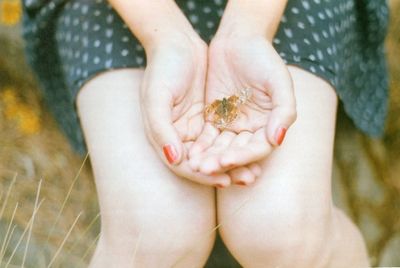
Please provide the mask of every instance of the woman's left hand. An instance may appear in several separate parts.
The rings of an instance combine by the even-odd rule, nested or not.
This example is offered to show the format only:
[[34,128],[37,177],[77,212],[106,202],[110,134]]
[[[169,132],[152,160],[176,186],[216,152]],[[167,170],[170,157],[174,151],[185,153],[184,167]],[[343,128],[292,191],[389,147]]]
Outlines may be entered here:
[[189,153],[192,168],[208,174],[229,170],[233,167],[245,165],[265,158],[271,151],[273,147],[281,144],[286,131],[296,119],[296,107],[291,77],[285,64],[268,40],[261,36],[252,36],[238,35],[221,38],[216,37],[212,42],[209,48],[208,59],[208,68],[206,90],[206,103],[209,104],[215,101],[234,95],[239,95],[240,90],[250,88],[252,97],[239,107],[239,116],[221,132],[212,123],[208,122],[202,133],[193,145]]

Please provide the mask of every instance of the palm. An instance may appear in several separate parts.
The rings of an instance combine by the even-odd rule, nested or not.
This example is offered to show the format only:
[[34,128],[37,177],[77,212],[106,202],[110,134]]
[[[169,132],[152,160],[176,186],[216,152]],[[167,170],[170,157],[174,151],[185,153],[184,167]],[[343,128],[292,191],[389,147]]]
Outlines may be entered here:
[[230,44],[228,46],[235,46],[228,49],[226,44],[215,44],[210,47],[209,66],[207,81],[206,98],[206,102],[209,104],[216,100],[233,95],[238,95],[241,89],[249,88],[251,92],[251,96],[246,103],[239,108],[238,116],[227,128],[238,133],[245,130],[253,132],[265,126],[273,106],[269,90],[269,81],[274,79],[274,74],[277,69],[281,69],[277,65],[285,66],[273,49],[263,39],[250,42]]
[[174,44],[175,45],[161,47],[156,51],[149,58],[142,84],[141,96],[142,102],[141,108],[147,135],[149,139],[165,163],[166,159],[159,148],[172,141],[175,147],[180,146],[181,156],[182,160],[179,165],[167,165],[171,170],[178,175],[201,183],[210,184],[214,184],[214,178],[193,172],[189,167],[186,158],[186,152],[190,142],[198,136],[201,130],[203,123],[202,112],[203,108],[206,53],[198,53],[197,57],[193,57],[192,49],[184,49]]
[[[191,165],[193,169],[206,173],[213,173],[219,171],[225,171],[233,167],[244,165],[261,159],[267,156],[272,150],[272,144],[266,137],[265,129],[277,104],[275,94],[277,88],[290,89],[291,80],[284,63],[270,44],[264,38],[256,38],[251,40],[245,39],[228,42],[217,42],[211,45],[209,53],[209,65],[206,90],[206,103],[212,106],[215,100],[226,98],[232,95],[238,95],[241,89],[250,88],[252,94],[248,101],[239,106],[238,115],[234,121],[221,131],[216,130],[213,114],[207,116],[209,123],[191,150]],[[287,98],[289,102],[291,98]]]
[[[154,62],[150,61],[144,78],[142,96],[143,99],[151,99],[155,101],[160,100],[159,107],[151,107],[154,109],[160,108],[169,109],[170,118],[168,119],[172,122],[182,141],[194,140],[201,131],[203,119],[202,115],[204,94],[204,81],[206,65],[205,51],[203,55],[199,54],[196,58],[182,50],[166,48],[165,51],[158,51],[154,58]],[[162,107],[161,101],[168,100],[169,107]],[[158,132],[158,125],[153,125],[153,131]],[[151,117],[160,113],[148,113]],[[156,123],[162,118],[154,118]],[[148,88],[154,88],[154,90],[148,90]]]

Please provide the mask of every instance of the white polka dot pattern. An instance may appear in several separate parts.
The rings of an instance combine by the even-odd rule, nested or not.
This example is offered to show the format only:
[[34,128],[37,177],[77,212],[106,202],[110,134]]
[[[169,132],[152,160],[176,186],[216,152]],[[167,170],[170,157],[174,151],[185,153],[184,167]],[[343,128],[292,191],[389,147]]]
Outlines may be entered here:
[[[285,63],[297,65],[323,78],[333,85],[347,113],[361,130],[373,136],[382,133],[387,107],[387,76],[383,45],[388,19],[388,8],[385,0],[290,0],[287,6],[273,44]],[[76,149],[82,153],[85,147],[74,106],[75,97],[82,84],[98,73],[111,69],[130,67],[135,68],[146,66],[146,59],[144,49],[106,0],[85,1],[75,0],[24,0],[24,8],[32,15],[24,17],[24,36],[26,40],[28,59],[43,84],[44,94],[63,130]],[[226,4],[227,0],[177,0],[176,2],[195,29],[206,42],[210,41],[217,29]]]

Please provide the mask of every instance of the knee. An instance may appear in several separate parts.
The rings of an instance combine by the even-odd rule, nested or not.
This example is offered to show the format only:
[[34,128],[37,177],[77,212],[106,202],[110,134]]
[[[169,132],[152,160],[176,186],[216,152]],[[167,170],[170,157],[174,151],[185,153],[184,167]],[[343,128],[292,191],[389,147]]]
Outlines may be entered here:
[[201,211],[196,215],[189,213],[183,213],[172,209],[164,210],[153,209],[152,211],[142,210],[129,210],[121,208],[117,211],[113,211],[112,215],[102,215],[101,237],[102,243],[109,251],[124,251],[128,254],[135,251],[140,256],[162,256],[169,255],[174,256],[193,255],[202,256],[206,259],[212,248],[215,239],[215,235],[209,231],[215,226],[214,217],[207,210]]
[[193,212],[170,208],[144,208],[140,209],[121,206],[118,210],[114,210],[109,214],[102,213],[101,233],[97,251],[102,252],[103,256],[108,256],[112,259],[116,259],[125,265],[132,259],[132,254],[134,253],[135,264],[140,264],[141,267],[183,267],[190,263],[199,264],[199,267],[206,262],[214,243],[215,237],[214,233],[210,232],[215,225],[215,213],[210,209],[200,209],[194,214]]
[[235,221],[229,221],[221,230],[221,235],[227,246],[242,265],[246,267],[321,267],[330,259],[329,243],[331,224],[330,209],[307,209],[299,207],[284,207],[280,206],[279,209],[253,210],[248,210],[235,219]]

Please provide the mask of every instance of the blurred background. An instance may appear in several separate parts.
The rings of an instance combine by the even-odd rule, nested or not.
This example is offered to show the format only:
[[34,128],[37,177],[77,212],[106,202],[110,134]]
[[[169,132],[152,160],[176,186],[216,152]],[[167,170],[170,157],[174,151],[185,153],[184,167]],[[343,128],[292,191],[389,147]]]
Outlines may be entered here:
[[[97,241],[99,232],[99,212],[89,160],[74,153],[61,133],[43,101],[37,84],[23,56],[23,44],[20,34],[21,8],[19,0],[0,0],[0,267],[86,267]],[[391,0],[391,26],[387,41],[387,47],[391,78],[391,89],[390,112],[384,137],[380,139],[372,139],[362,135],[342,113],[339,114],[336,140],[333,184],[335,203],[344,210],[360,228],[366,240],[372,265],[377,266],[400,266],[400,61],[400,0]],[[217,242],[217,253],[207,267],[236,267],[232,260],[228,260],[220,244]]]

